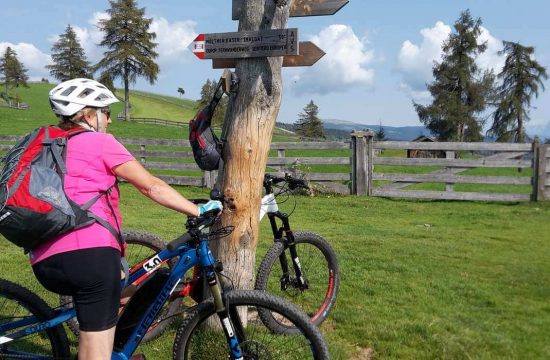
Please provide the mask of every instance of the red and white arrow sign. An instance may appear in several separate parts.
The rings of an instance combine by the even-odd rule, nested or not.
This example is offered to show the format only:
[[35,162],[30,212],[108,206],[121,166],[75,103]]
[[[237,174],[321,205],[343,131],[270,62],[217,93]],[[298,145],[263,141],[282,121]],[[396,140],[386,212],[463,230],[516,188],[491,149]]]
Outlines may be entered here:
[[190,45],[191,50],[198,58],[203,59],[205,58],[205,34],[199,34]]

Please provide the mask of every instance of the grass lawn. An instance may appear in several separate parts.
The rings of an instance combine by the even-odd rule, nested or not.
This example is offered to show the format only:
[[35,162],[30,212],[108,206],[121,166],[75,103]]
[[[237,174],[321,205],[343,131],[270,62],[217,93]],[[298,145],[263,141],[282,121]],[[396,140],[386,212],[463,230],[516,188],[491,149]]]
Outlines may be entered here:
[[[336,307],[322,329],[329,342],[333,359],[363,359],[357,356],[371,348],[379,359],[415,359],[422,358],[445,359],[544,359],[550,357],[550,346],[547,340],[550,329],[550,241],[550,203],[497,204],[493,203],[391,200],[382,198],[326,197],[298,197],[291,224],[297,229],[314,231],[324,236],[332,243],[339,257],[342,281]],[[126,228],[146,230],[171,240],[183,232],[183,216],[153,204],[128,185],[122,185],[122,211]],[[2,277],[22,283],[40,292],[54,305],[56,297],[43,291],[34,281],[21,250],[4,242],[2,257]],[[169,359],[174,333],[173,329],[163,337],[139,348],[151,359]],[[263,256],[271,242],[268,223],[263,221],[258,256]],[[190,197],[205,197],[205,190],[179,186],[179,191]],[[282,205],[284,211],[292,211],[293,200]]]

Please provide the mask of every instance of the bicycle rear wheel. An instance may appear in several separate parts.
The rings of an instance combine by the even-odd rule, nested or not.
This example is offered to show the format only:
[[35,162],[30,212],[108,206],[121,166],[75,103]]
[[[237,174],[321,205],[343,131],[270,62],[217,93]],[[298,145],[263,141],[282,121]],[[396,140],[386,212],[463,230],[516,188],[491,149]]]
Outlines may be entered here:
[[[131,269],[145,259],[163,250],[166,245],[163,240],[155,235],[143,231],[123,230],[122,235],[127,245],[126,252],[126,258]],[[183,299],[182,297],[177,297],[173,300],[168,302],[158,316],[141,342],[146,342],[154,339],[161,335],[168,326],[176,319],[175,314],[180,311]],[[67,322],[68,327],[77,337],[79,333],[79,325],[76,316]],[[73,308],[72,296],[60,296],[60,305],[65,308]],[[177,258],[172,258],[165,266],[170,268],[177,262]]]
[[[325,320],[334,305],[339,288],[340,278],[337,256],[328,241],[316,234],[309,232],[295,232],[296,249],[306,283],[308,288],[300,288],[288,251],[286,251],[283,243],[275,242],[263,259],[259,267],[254,289],[267,291],[294,303],[306,313],[314,324],[318,326]],[[260,311],[260,317],[272,331],[288,334],[297,332],[294,327],[279,320],[274,316],[265,311]],[[289,270],[289,279],[283,278],[283,274],[279,259],[285,251]]]
[[39,297],[27,289],[19,285],[0,278],[0,359],[22,359],[26,358],[37,359],[70,359],[70,351],[67,336],[62,325],[46,329],[25,337],[13,341],[9,341],[9,334],[21,329],[23,327],[17,327],[13,328],[8,324],[33,316],[37,317],[37,321],[44,321],[53,318],[55,315],[53,310]]
[[[320,332],[299,309],[289,302],[262,291],[237,291],[226,292],[226,304],[234,325],[240,321],[243,325],[241,332],[238,327],[234,326],[238,338],[242,339],[239,344],[243,353],[243,359],[274,359],[278,360],[295,359],[329,359],[329,353],[325,342]],[[219,325],[219,319],[212,299],[209,299],[188,312],[188,316],[178,329],[174,343],[173,359],[213,360],[229,358],[228,345],[223,331]],[[279,315],[298,330],[296,335],[278,335],[269,330],[259,318],[258,313],[261,309]],[[234,318],[239,314],[239,319]]]

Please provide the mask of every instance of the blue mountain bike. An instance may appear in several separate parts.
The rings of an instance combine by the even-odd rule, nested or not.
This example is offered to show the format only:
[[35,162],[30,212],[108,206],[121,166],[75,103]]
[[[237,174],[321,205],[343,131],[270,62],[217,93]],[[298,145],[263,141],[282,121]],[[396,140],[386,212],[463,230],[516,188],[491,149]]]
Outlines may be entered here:
[[[222,228],[214,232],[206,231],[219,220],[218,213],[209,212],[200,217],[189,217],[186,223],[187,232],[170,243],[164,250],[146,259],[130,273],[128,285],[139,283],[137,291],[125,308],[118,322],[112,359],[119,360],[129,359],[188,270],[196,266],[205,281],[212,296],[185,311],[175,337],[173,348],[173,359],[329,359],[328,349],[320,332],[303,312],[285,300],[261,291],[232,290],[222,287],[219,280],[221,265],[214,258],[208,246],[208,241],[217,240],[231,232],[232,228]],[[75,310],[62,307],[52,309],[38,295],[19,285],[0,278],[0,359],[72,359],[67,338],[63,324],[75,316]],[[274,333],[265,326],[263,317],[265,313],[278,317],[279,321],[300,330],[297,335],[282,335]],[[161,266],[174,258],[178,261],[170,268]],[[223,201],[223,197],[213,192],[210,198]]]

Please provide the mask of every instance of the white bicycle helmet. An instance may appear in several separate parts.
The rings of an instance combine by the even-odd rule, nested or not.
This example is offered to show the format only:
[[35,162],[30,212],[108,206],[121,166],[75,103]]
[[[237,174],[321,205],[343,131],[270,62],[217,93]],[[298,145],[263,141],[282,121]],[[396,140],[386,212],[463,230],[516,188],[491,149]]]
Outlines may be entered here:
[[77,78],[60,83],[49,92],[49,98],[50,104],[54,113],[61,116],[71,116],[88,106],[90,107],[101,108],[120,101],[116,97],[110,90],[100,83],[94,80],[83,78]]

